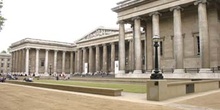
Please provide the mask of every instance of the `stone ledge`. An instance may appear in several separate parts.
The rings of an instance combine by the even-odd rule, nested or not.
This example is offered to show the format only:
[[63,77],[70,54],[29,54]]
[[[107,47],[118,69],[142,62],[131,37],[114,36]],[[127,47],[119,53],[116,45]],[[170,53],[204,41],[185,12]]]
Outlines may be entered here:
[[29,86],[40,87],[54,89],[69,91],[78,92],[88,93],[95,94],[103,95],[112,96],[121,96],[121,91],[122,93],[123,89],[114,89],[106,88],[90,87],[76,86],[60,85],[51,84],[39,83],[31,82],[15,81],[8,81],[8,80],[5,82],[14,84],[27,85]]

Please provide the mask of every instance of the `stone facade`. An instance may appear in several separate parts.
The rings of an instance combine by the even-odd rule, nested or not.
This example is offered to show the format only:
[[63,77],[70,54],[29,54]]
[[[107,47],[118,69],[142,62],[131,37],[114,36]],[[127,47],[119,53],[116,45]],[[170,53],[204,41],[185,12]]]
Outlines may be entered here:
[[[118,13],[119,28],[122,28],[124,24],[131,24],[134,28],[134,33],[133,39],[139,41],[137,38],[141,35],[139,34],[141,28],[144,28],[146,34],[145,39],[146,44],[145,45],[147,50],[145,52],[149,53],[147,56],[147,65],[152,67],[153,63],[152,58],[153,48],[151,43],[153,36],[159,36],[161,39],[160,47],[159,64],[160,68],[173,68],[179,72],[183,72],[184,68],[200,68],[200,72],[210,72],[210,68],[219,66],[219,53],[218,53],[220,44],[219,42],[220,38],[218,28],[219,30],[219,5],[220,7],[219,1],[213,0],[207,1],[209,0],[161,0],[125,0],[117,4],[119,5],[111,10]],[[135,65],[141,63],[139,58],[140,54],[141,46],[133,48],[138,51],[134,53],[138,54],[135,58],[136,60]],[[123,40],[124,31],[120,31],[120,39],[119,42],[124,43],[120,41]],[[123,62],[124,56],[123,55],[120,65],[123,72],[124,60]],[[141,69],[136,67],[135,70],[139,70]],[[125,49],[122,45],[121,48]]]
[[0,69],[0,74],[9,73],[11,72],[11,55],[9,54],[4,53],[0,53],[0,60],[1,64]]
[[[114,74],[115,72],[115,61],[119,61],[119,73],[123,74],[128,73],[138,74],[151,72],[154,67],[154,57],[153,36],[159,36],[161,40],[159,50],[159,65],[160,69],[172,69],[178,73],[184,73],[184,68],[199,68],[201,73],[206,72],[210,72],[210,68],[220,66],[220,31],[220,25],[219,18],[220,14],[219,5],[219,1],[215,0],[205,1],[207,0],[129,0],[125,0],[118,3],[118,6],[112,9],[114,12],[118,13],[118,19],[119,29],[112,29],[100,27],[89,33],[73,43],[66,43],[51,41],[27,38],[12,44],[11,46],[12,60],[12,72],[35,73],[45,74],[52,73],[94,73],[101,71]],[[125,28],[125,24],[130,24],[132,28],[128,30]]]

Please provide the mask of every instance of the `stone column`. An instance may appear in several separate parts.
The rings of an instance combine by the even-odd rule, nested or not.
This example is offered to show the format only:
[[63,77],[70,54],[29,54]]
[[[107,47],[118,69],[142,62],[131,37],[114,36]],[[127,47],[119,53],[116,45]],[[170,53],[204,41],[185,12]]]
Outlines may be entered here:
[[21,62],[22,58],[21,60],[22,53],[21,52],[23,51],[19,50],[18,53],[18,59],[19,57],[18,61],[19,59],[18,63],[18,67],[19,73],[23,72],[21,70],[22,63]]
[[78,58],[77,61],[78,62],[77,69],[80,74],[82,72],[81,69],[81,63],[82,65],[81,60],[81,50],[79,48],[78,50],[77,54],[78,52],[77,57]]
[[19,50],[19,63],[18,61],[19,65],[18,64],[19,68],[18,66],[19,70],[18,68],[20,74],[21,72],[22,74],[22,68],[21,70],[22,66],[22,50]]
[[57,73],[57,54],[58,50],[54,50],[54,75],[58,74]]
[[125,74],[125,30],[124,23],[125,22],[121,21],[119,23],[119,72],[117,73],[121,74]]
[[177,6],[172,8],[169,10],[173,11],[173,17],[174,33],[174,54],[175,64],[175,68],[174,73],[184,73],[183,64],[183,43],[182,28],[181,12],[181,7],[179,6]]
[[94,65],[93,61],[94,63],[93,52],[93,48],[91,47],[89,47],[89,74],[93,74],[94,72],[94,66],[93,63]]
[[115,43],[113,41],[111,44],[111,70],[110,74],[114,74],[115,72],[114,68],[115,64]]
[[209,40],[208,23],[207,14],[207,10],[206,6],[207,0],[197,0],[195,3],[195,5],[198,5],[198,17],[199,29],[200,45],[200,73],[209,73],[211,72],[210,67],[210,53],[209,48],[210,50]]
[[20,65],[21,57],[20,59],[21,54],[21,50],[16,51],[18,52],[18,58],[17,56],[18,60],[18,63],[17,61],[18,65],[17,67],[18,73],[21,73],[20,69],[21,63]]
[[75,53],[75,74],[78,74],[78,64],[79,66],[78,57],[78,50],[76,50]]
[[100,71],[100,49],[98,45],[96,45],[96,72]]
[[[154,12],[149,15],[152,16],[152,22],[153,34],[152,38],[154,36],[159,36],[160,38],[160,34],[159,19],[160,13],[158,12]],[[161,62],[160,57],[160,45],[158,48],[158,68],[160,69]],[[154,51],[154,57],[155,55],[155,49]]]
[[45,67],[45,73],[43,74],[48,75],[48,54],[49,50],[47,48],[45,51],[45,65],[44,63]]
[[16,49],[15,54],[15,72],[18,73],[18,51]]
[[29,72],[29,52],[30,48],[26,48],[26,53],[25,66],[25,74],[30,75]]
[[63,51],[62,58],[62,74],[65,74],[65,59],[66,51]]
[[73,52],[71,50],[70,55],[70,74],[73,74]]
[[102,67],[103,72],[107,72],[107,45],[105,44],[103,44],[103,69]]
[[131,71],[128,71],[132,73],[133,71],[133,62],[134,64],[133,59],[133,53],[134,55],[133,46],[133,42],[130,38],[129,43],[129,54],[128,58],[129,62],[129,70]]
[[13,59],[14,55],[14,52],[11,52],[11,72],[13,73],[14,72],[13,67],[14,69],[14,63]]
[[141,74],[142,72],[142,56],[141,41],[141,30],[140,32],[141,24],[141,19],[140,17],[136,17],[135,16],[134,21],[135,26],[134,24],[135,33],[134,31],[135,35],[134,37],[135,39],[134,41],[135,43],[134,47],[135,51],[135,69],[133,73],[136,74]]
[[23,49],[22,58],[22,73],[25,73],[26,68],[25,67],[25,63],[26,53],[25,49]]
[[81,49],[83,50],[83,73],[86,74],[88,70],[86,72],[85,67],[85,63],[87,63],[87,53],[86,48]]
[[41,49],[36,48],[36,63],[35,67],[36,65],[35,71],[35,75],[39,74],[39,50]]

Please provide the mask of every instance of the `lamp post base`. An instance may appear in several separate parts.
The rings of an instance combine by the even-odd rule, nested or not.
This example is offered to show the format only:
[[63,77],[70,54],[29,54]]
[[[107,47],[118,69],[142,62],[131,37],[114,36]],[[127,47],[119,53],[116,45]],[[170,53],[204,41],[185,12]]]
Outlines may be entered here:
[[152,75],[151,73],[150,79],[163,79],[163,75],[158,73],[157,74],[153,73]]

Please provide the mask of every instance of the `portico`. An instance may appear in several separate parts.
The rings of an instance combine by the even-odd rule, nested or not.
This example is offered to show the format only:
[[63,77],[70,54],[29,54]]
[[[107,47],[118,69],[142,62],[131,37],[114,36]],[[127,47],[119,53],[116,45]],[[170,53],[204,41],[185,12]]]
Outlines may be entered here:
[[[65,49],[66,50],[62,49],[62,46],[58,47],[61,49],[57,49],[55,45],[54,46],[46,46],[42,47],[44,44],[45,40],[33,39],[27,38],[17,42],[13,43],[11,47],[17,47],[11,49],[12,56],[16,56],[16,58],[13,57],[13,60],[16,59],[14,65],[17,65],[15,69],[11,71],[14,73],[19,73],[28,75],[33,74],[37,75],[39,74],[43,75],[48,76],[49,69],[48,65],[51,65],[53,69],[52,71],[54,74],[61,73],[65,74],[66,73],[70,73],[70,70],[73,71],[73,59],[70,61],[72,64],[71,68],[67,68],[67,70],[65,66],[69,63],[64,62],[67,61],[64,59],[71,59],[75,54],[71,52],[73,51],[72,48],[71,44],[67,44],[63,45]],[[58,51],[61,51],[62,53],[62,58],[60,59],[56,56],[58,56]],[[66,53],[72,53],[72,54],[71,58],[66,58]],[[33,43],[30,45],[25,45],[26,42],[31,43]],[[47,41],[47,43],[54,43],[54,41]],[[38,42],[40,44],[38,44],[34,42]],[[58,63],[62,64],[63,65],[59,65]],[[68,47],[69,49],[66,48]],[[24,62],[25,64],[22,63]]]
[[[142,56],[141,55],[141,48],[145,48],[145,50],[151,50],[146,48],[148,47],[152,48],[152,44],[147,41],[145,47],[140,46],[140,37],[141,33],[140,28],[145,28],[146,37],[145,41],[149,39],[149,37],[158,36],[161,38],[159,53],[159,68],[174,68],[174,73],[184,73],[184,68],[200,68],[200,73],[211,73],[211,67],[217,67],[217,62],[210,60],[210,55],[213,51],[210,52],[210,38],[211,36],[219,39],[219,35],[213,35],[209,33],[210,27],[209,23],[214,22],[219,23],[217,20],[213,21],[210,20],[214,18],[207,12],[218,15],[216,11],[210,11],[219,7],[217,1],[197,0],[173,1],[175,0],[158,1],[154,0],[150,1],[145,1],[139,0],[133,1],[129,0],[125,0],[118,3],[116,7],[111,9],[118,14],[119,32],[119,39],[120,51],[123,52],[118,54],[124,59],[119,61],[120,65],[120,70],[124,70],[124,66],[125,64],[123,51],[125,51],[124,45],[125,36],[124,27],[124,23],[131,24],[134,30],[134,35],[133,39],[134,43],[135,61],[134,60],[135,68],[133,74],[140,73],[142,69],[140,64]],[[197,47],[190,46],[194,48],[194,53],[198,52],[198,55],[193,55],[191,51],[187,45],[187,41],[191,38],[188,37],[193,37],[195,32],[200,34],[196,37],[200,38],[193,45]],[[194,29],[190,30],[188,27],[192,24]],[[195,62],[201,66],[194,65],[190,65]],[[147,65],[151,64],[153,62],[146,61]],[[215,48],[220,48],[217,46],[211,46]],[[147,53],[150,51],[146,51],[146,55],[150,55]],[[216,29],[219,26],[215,25]],[[193,14],[186,14],[190,12]],[[183,21],[185,23],[182,25]],[[198,61],[197,57],[200,59]],[[209,3],[209,6],[206,4]],[[187,60],[191,60],[191,62]],[[189,21],[192,20],[193,22]]]

